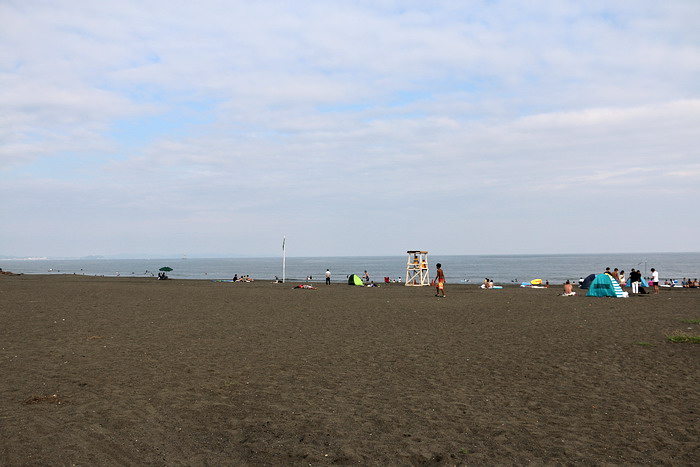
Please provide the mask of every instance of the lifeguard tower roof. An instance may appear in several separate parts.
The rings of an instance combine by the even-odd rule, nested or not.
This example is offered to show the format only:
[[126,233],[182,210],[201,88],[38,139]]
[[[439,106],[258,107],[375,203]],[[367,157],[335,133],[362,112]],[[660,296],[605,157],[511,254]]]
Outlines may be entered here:
[[416,250],[410,250],[406,252],[410,254],[428,254],[428,251]]

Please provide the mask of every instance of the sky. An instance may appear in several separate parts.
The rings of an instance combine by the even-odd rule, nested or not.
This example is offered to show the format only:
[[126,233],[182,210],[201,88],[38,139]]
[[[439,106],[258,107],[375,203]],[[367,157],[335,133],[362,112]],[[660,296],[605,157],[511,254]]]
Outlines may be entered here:
[[566,1],[544,0],[421,1],[367,0],[344,1],[128,0],[97,2],[86,0],[0,0],[0,255],[63,257],[101,255],[280,256],[283,236],[290,256],[404,255],[406,250],[422,249],[434,254],[542,254],[700,251],[700,2],[693,0]]

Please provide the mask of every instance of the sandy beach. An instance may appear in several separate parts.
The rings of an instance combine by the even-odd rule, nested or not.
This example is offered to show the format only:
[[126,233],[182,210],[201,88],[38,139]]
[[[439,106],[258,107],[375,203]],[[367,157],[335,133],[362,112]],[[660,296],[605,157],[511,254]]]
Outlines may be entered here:
[[447,284],[447,299],[435,298],[434,289],[390,285],[372,289],[336,283],[313,290],[292,289],[294,284],[248,283],[69,276],[0,276],[0,466],[91,465],[307,465],[342,464],[391,465],[697,465],[700,454],[700,345],[670,343],[665,337],[676,330],[700,335],[700,306],[700,289],[663,289],[661,294],[623,299],[560,297],[561,288],[482,290],[475,286]]

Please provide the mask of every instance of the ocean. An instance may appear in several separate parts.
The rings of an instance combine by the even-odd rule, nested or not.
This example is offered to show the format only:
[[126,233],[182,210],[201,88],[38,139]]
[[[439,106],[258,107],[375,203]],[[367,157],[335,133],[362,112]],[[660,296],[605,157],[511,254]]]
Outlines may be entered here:
[[[430,273],[433,278],[436,263],[442,263],[448,283],[464,283],[479,284],[487,277],[500,284],[517,283],[538,278],[556,285],[568,280],[575,281],[592,273],[602,273],[606,267],[619,268],[628,274],[631,268],[640,269],[647,278],[652,267],[658,270],[662,280],[700,277],[700,253],[651,253],[643,254],[517,255],[428,255]],[[16,273],[33,274],[78,274],[102,276],[137,277],[157,276],[159,268],[168,266],[174,270],[167,274],[174,279],[196,279],[205,280],[230,279],[235,275],[248,275],[259,280],[282,279],[282,256],[277,258],[157,259],[36,259],[29,260],[0,259],[0,269]],[[291,282],[306,281],[310,275],[313,282],[324,282],[326,268],[330,269],[333,282],[346,282],[349,274],[362,275],[366,269],[373,281],[382,282],[385,278],[405,280],[408,255],[373,257],[286,257],[286,279]]]

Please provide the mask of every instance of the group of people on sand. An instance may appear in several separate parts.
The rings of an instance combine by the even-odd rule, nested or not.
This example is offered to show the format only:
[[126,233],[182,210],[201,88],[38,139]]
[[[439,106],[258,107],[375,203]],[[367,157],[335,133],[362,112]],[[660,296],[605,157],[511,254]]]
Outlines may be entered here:
[[[629,279],[632,289],[632,294],[646,293],[643,288],[640,288],[642,283],[642,275],[641,271],[632,268],[630,274]],[[615,267],[611,272],[610,267],[606,267],[605,273],[615,279],[622,288],[626,287],[626,278],[624,270],[620,271]],[[653,288],[655,294],[659,294],[659,288],[660,284],[659,279],[659,273],[653,268],[650,269],[651,277],[648,282],[649,286]]]
[[236,282],[252,282],[255,280],[252,278],[248,275],[241,275],[239,278],[238,274],[235,274],[233,278],[233,281]]
[[696,288],[700,287],[700,282],[697,278],[695,279],[687,278],[683,278],[680,284],[678,284],[678,281],[671,279],[667,279],[664,283],[665,286],[677,287],[679,286],[685,288]]
[[[633,294],[645,294],[647,293],[642,286],[642,272],[633,268],[632,268],[629,276],[629,280]],[[627,284],[627,278],[624,270],[620,270],[617,268],[612,269],[608,266],[603,272],[617,281],[621,288],[625,288]],[[659,273],[654,268],[650,268],[651,276],[648,282],[649,286],[653,288],[655,294],[658,294],[660,285],[659,278]],[[568,280],[563,284],[564,296],[570,296],[577,294],[573,290],[573,284]],[[579,281],[579,286],[581,286],[584,280],[582,277]],[[700,283],[696,280],[696,286],[700,288]]]
[[[612,277],[622,286],[624,286],[626,278],[624,269],[621,271],[617,268],[613,268],[615,269],[611,271],[611,267],[607,267],[604,273]],[[632,272],[634,272],[634,269],[632,269]]]
[[[642,274],[640,270],[636,270],[632,268],[629,278],[633,294],[645,294],[646,292],[642,286]],[[658,294],[658,283],[649,282],[649,285],[653,287]],[[625,281],[620,283],[620,284],[623,289],[626,285]],[[658,273],[652,267],[652,272],[657,274],[658,278]]]
[[[433,282],[436,288],[436,297],[446,297],[445,290],[445,276],[440,262],[435,265],[437,269],[435,278]],[[641,271],[632,268],[629,277],[632,289],[632,293],[636,294],[640,293],[640,288],[642,281],[642,275]],[[612,277],[619,283],[621,287],[625,288],[627,278],[624,271],[617,268],[612,269],[607,267],[604,273]],[[653,268],[650,269],[651,275],[649,282],[649,286],[653,287],[655,294],[659,294],[659,273]],[[700,281],[697,279],[692,280],[683,278],[682,287],[695,288],[700,288]],[[563,285],[563,296],[569,296],[575,295],[571,281],[567,280]],[[372,287],[378,287],[370,279],[369,273],[365,270],[362,278],[365,285]],[[236,274],[233,279],[236,282],[252,282],[253,280],[249,275],[241,276],[240,277]],[[493,288],[494,284],[493,279],[484,278],[483,288]],[[330,285],[331,273],[327,268],[325,276],[326,284]],[[159,279],[166,278],[165,273],[162,273],[163,278],[159,273]],[[583,282],[583,278],[580,279],[579,285]],[[647,293],[642,290],[641,293]]]

